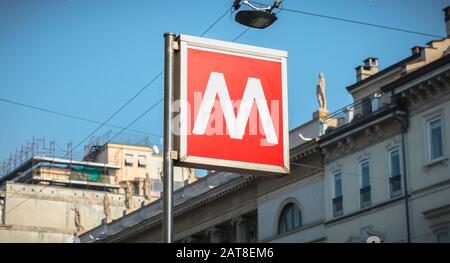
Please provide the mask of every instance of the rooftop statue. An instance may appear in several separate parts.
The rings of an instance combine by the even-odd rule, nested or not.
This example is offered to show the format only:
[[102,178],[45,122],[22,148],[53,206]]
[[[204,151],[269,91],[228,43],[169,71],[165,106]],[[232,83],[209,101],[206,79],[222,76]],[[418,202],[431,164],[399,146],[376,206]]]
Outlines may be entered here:
[[327,111],[326,100],[325,91],[326,85],[324,75],[322,72],[319,75],[319,79],[316,86],[316,96],[319,103],[319,111]]

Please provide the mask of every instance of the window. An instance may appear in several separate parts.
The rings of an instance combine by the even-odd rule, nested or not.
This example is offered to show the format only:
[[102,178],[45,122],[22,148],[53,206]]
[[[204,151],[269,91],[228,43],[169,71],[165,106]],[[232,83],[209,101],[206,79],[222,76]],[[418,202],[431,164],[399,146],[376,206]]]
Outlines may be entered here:
[[289,231],[293,229],[301,227],[301,213],[299,208],[293,203],[287,203],[289,204],[285,205],[280,215],[278,226],[278,233],[281,234]]
[[447,227],[446,229],[442,229],[435,232],[435,239],[436,243],[450,243],[449,230]]
[[151,180],[151,191],[157,193],[161,193],[163,190],[163,185],[161,180]]
[[174,191],[175,191],[183,187],[184,187],[184,182],[174,182]]
[[400,152],[398,148],[396,148],[390,151],[389,152],[389,180],[390,194],[391,198],[395,197],[400,195],[402,190],[401,183],[401,178],[400,157]]
[[146,156],[144,156],[140,155],[139,157],[138,155],[138,167],[143,167],[145,168],[146,166],[146,162],[147,164],[146,160]]
[[333,196],[332,203],[333,213],[333,217],[335,217],[339,216],[343,214],[343,206],[342,185],[342,176],[340,171],[333,175]]
[[371,205],[371,197],[370,176],[370,172],[369,163],[368,161],[364,161],[360,163],[360,205],[362,209]]
[[129,154],[125,154],[125,159],[124,157],[125,165],[126,166],[133,166],[133,155]]
[[427,123],[427,127],[428,147],[428,151],[429,161],[433,161],[443,157],[443,147],[442,124],[442,120],[440,116],[439,117],[432,119],[428,120]]

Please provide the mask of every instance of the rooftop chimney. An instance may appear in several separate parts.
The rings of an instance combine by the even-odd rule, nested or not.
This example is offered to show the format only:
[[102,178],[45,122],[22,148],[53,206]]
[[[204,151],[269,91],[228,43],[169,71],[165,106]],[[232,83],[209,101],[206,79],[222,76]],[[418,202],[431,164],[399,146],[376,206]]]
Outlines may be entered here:
[[447,6],[447,7],[443,9],[445,16],[446,31],[447,37],[450,37],[450,6]]
[[377,73],[378,71],[378,58],[370,57],[362,61],[365,63],[364,64],[355,68],[356,72],[356,76],[357,82],[361,81]]

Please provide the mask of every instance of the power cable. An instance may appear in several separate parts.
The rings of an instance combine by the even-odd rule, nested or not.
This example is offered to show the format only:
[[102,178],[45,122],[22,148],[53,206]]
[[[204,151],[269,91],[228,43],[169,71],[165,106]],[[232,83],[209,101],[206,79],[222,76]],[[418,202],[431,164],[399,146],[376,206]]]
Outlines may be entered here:
[[243,31],[239,34],[239,35],[234,38],[232,42],[235,42],[236,41],[241,37],[247,32],[250,30],[250,27],[248,27]]
[[[333,20],[350,23],[356,24],[373,27],[384,29],[401,32],[419,35],[435,37],[440,39],[445,38],[445,37],[437,35],[426,33],[395,27],[382,25],[378,24],[361,21],[345,18],[326,15],[298,10],[282,7],[278,9],[285,11],[293,13],[305,15],[318,17]],[[262,3],[255,2],[255,3],[262,4]]]
[[124,131],[126,130],[136,122],[139,120],[152,110],[158,105],[165,100],[162,98],[152,105],[145,111],[142,113],[135,119],[131,122],[129,124],[116,134],[110,139],[108,140],[106,144],[114,139],[118,136]]
[[232,6],[228,8],[218,19],[205,30],[200,36],[204,36],[205,35],[220,21],[233,7]]
[[[11,104],[16,105],[35,110],[53,114],[58,115],[64,117],[70,118],[96,124],[102,124],[102,122],[75,115],[62,112],[48,109],[41,107],[23,103],[7,99],[4,99],[0,98],[0,101],[3,102]],[[157,134],[149,133],[144,131],[133,129],[128,129],[128,130],[133,132],[155,137],[162,138],[162,136]],[[121,126],[110,124],[106,124],[104,125],[112,128],[123,129],[123,127]]]
[[99,126],[88,135],[75,146],[73,147],[72,152],[76,149],[81,145],[87,140],[90,138],[99,130],[104,126],[113,118],[119,113],[129,104],[136,98],[145,90],[155,81],[164,73],[164,70],[153,77],[153,79],[151,80],[142,88],[134,95],[124,104],[110,116]]
[[[142,88],[132,97],[123,105],[117,110],[98,127],[73,148],[72,147],[72,152],[100,129],[104,126],[130,103],[146,89],[164,73],[164,69],[156,75]],[[109,141],[115,138],[125,130],[129,128],[132,125],[143,117],[152,110],[165,99],[162,98],[154,104],[141,114],[134,120],[125,127],[117,134],[112,138]],[[228,12],[231,8],[230,6],[225,13],[221,15],[218,19],[216,19],[212,26],[210,26],[203,32],[201,36],[203,36],[209,32]],[[5,214],[12,211],[21,205],[39,192],[35,193],[17,205],[5,212]],[[49,184],[40,190],[41,193],[46,188],[51,185]],[[13,193],[14,196],[17,193]],[[66,156],[69,154],[68,152]],[[6,201],[8,198],[4,200]]]
[[[164,74],[164,70],[162,70],[156,75],[142,88],[134,95],[123,105],[117,110],[98,127],[87,136],[72,149],[74,150],[77,148],[87,140],[90,138],[99,130],[104,126],[113,118],[119,113],[130,103],[135,99],[145,90],[155,81]],[[213,24],[206,29],[201,35],[202,36],[206,35],[228,12],[233,7],[229,7],[220,17],[215,20]],[[142,116],[146,115],[144,114],[145,115],[140,115]]]

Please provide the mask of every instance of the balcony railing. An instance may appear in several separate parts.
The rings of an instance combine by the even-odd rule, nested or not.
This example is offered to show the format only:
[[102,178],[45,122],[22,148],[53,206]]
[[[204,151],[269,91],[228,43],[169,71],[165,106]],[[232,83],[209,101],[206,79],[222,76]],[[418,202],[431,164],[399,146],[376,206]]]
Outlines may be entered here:
[[333,217],[337,217],[343,214],[343,198],[344,197],[341,196],[333,198],[332,202],[333,204]]
[[390,187],[390,193],[391,197],[395,197],[400,195],[402,190],[401,185],[401,176],[399,173],[398,175],[390,177],[389,179]]
[[371,189],[370,185],[365,187],[364,187],[360,189],[360,202],[361,208],[363,208],[367,207],[371,205]]
[[325,119],[321,121],[320,126],[320,135],[323,135],[335,129],[339,128],[343,126],[364,118],[373,114],[393,104],[389,93],[385,93],[378,91],[362,99],[344,107],[332,113]]

